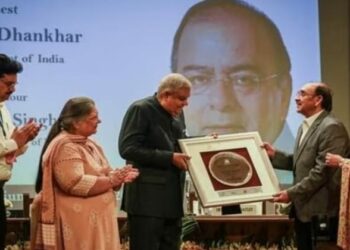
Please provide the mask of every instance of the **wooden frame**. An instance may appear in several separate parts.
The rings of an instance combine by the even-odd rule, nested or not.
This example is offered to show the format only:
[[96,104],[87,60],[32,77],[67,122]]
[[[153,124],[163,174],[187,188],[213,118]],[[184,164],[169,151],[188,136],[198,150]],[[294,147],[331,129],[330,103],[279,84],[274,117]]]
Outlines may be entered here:
[[183,152],[191,156],[191,160],[188,161],[189,168],[189,172],[203,207],[221,206],[228,205],[268,200],[272,199],[272,195],[279,191],[279,183],[273,168],[266,152],[261,146],[263,143],[257,131],[245,133],[221,135],[216,138],[210,136],[184,139],[178,141]]

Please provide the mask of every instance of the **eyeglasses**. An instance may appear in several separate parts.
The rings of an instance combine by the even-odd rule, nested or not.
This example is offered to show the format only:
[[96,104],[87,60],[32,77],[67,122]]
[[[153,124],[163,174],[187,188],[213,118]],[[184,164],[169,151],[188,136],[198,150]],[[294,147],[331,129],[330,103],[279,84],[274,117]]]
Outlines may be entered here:
[[316,96],[316,95],[311,93],[307,93],[307,92],[303,90],[299,90],[296,94],[296,96],[303,97],[307,97],[305,96],[312,97]]
[[7,86],[8,88],[12,88],[16,86],[18,83],[19,82],[15,82],[5,81],[0,79],[0,82]]
[[[224,75],[220,81],[230,88],[234,93],[241,94],[252,94],[257,93],[260,89],[263,82],[274,79],[280,76],[283,73],[277,73],[262,77],[258,74],[254,72],[246,71],[239,71]],[[195,73],[191,76],[187,76],[192,84],[192,94],[194,95],[198,94],[209,93],[215,85],[217,80],[213,72],[200,72],[199,74]]]

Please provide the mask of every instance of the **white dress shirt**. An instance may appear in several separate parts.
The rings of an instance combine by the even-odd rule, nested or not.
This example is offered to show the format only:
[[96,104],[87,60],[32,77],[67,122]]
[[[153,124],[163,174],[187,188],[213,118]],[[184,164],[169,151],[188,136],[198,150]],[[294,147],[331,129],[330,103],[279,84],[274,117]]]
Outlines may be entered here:
[[6,181],[10,179],[12,170],[12,164],[7,164],[6,162],[5,155],[8,153],[16,151],[18,148],[17,144],[14,140],[10,138],[14,128],[10,114],[4,103],[0,103],[0,110],[2,117],[2,122],[3,130],[0,126],[0,181]]
[[303,139],[307,133],[307,132],[312,125],[314,121],[318,118],[323,111],[323,110],[319,112],[307,118],[306,117],[302,124],[302,134],[299,141],[299,145],[300,145]]

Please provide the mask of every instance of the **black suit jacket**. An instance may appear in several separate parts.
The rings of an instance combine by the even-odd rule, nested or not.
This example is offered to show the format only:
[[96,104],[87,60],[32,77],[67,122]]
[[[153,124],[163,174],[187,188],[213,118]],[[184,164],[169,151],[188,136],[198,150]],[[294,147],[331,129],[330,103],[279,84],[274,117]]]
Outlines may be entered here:
[[172,157],[174,152],[181,152],[177,140],[185,137],[185,127],[184,120],[182,115],[177,118],[172,117],[159,103],[155,96],[153,96],[138,101],[132,104],[127,111],[122,124],[119,137],[119,151],[121,156],[140,171],[139,177],[132,183],[125,185],[123,194],[122,207],[128,214],[166,218],[177,218],[183,216],[183,193],[185,177],[185,172],[172,164]]

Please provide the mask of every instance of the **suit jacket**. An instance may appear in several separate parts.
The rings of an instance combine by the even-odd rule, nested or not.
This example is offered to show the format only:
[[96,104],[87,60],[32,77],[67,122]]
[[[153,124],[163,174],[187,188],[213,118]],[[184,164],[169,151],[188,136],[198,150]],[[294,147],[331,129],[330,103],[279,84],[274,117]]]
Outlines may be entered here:
[[313,216],[320,215],[336,216],[339,210],[340,180],[341,173],[340,169],[327,167],[325,164],[325,156],[327,152],[338,154],[344,156],[348,155],[349,149],[349,138],[344,125],[327,112],[323,111],[317,119],[313,123],[307,132],[301,144],[299,145],[301,133],[301,127],[299,128],[294,149],[294,153],[290,155],[277,151],[272,163],[275,168],[292,170],[294,178],[293,186],[286,190],[295,208],[296,215],[301,221],[306,222],[310,221]]
[[119,151],[122,157],[134,166],[139,169],[140,173],[139,177],[133,182],[125,185],[123,194],[122,207],[128,214],[146,216],[165,218],[178,218],[183,216],[183,196],[185,176],[185,172],[172,164],[172,157],[174,152],[181,152],[178,143],[178,139],[185,137],[185,127],[183,115],[175,119],[160,105],[155,96],[138,101],[131,105],[126,114],[123,121],[119,137]]

